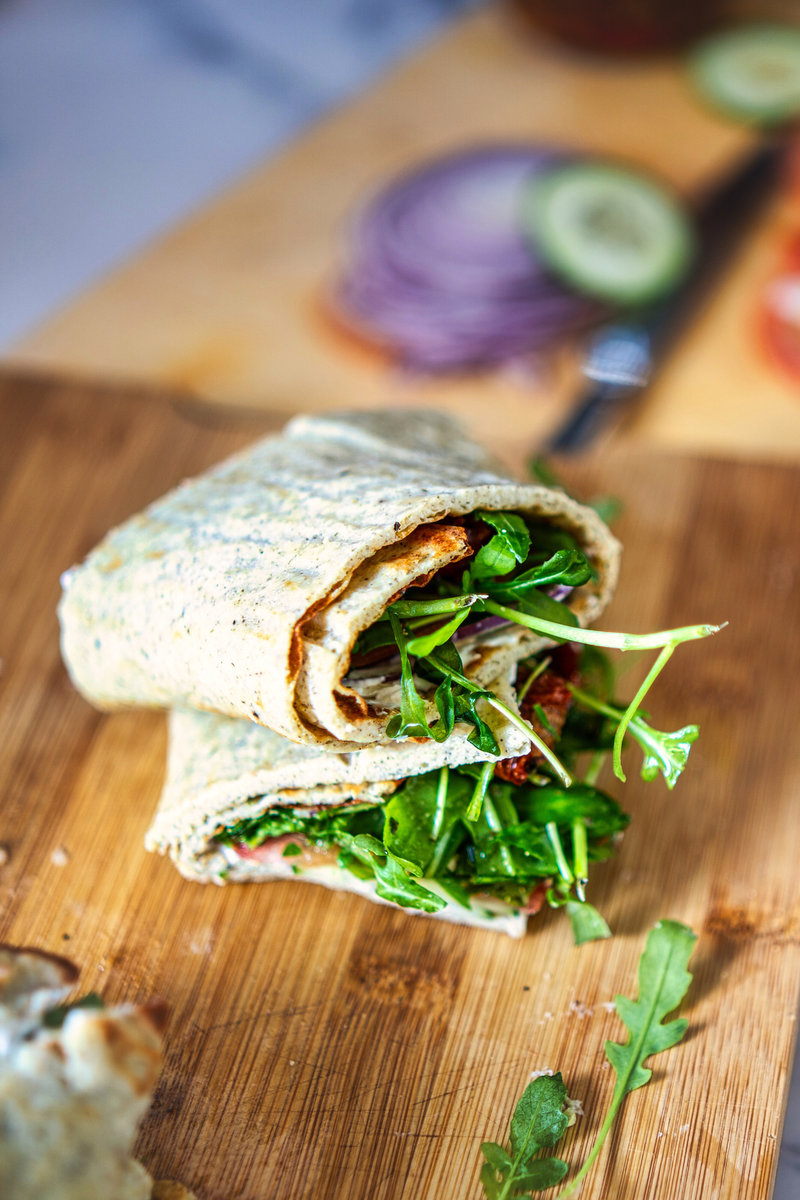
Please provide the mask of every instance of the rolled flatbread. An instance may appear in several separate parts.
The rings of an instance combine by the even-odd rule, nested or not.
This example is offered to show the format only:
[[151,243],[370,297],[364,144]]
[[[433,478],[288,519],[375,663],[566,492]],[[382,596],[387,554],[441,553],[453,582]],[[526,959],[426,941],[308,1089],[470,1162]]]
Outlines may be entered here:
[[[575,590],[568,603],[584,626],[599,614],[614,591],[620,547],[598,516],[559,490],[514,481],[448,418],[436,413],[388,411],[295,418],[279,436],[267,439],[178,488],[107,535],[82,565],[66,573],[60,612],[64,660],[78,689],[101,708],[135,704],[205,709],[261,724],[296,742],[348,750],[384,740],[386,723],[399,706],[399,683],[376,676],[344,683],[355,641],[405,589],[471,553],[463,526],[454,519],[479,509],[510,510],[568,531],[592,561],[598,579]],[[459,646],[467,675],[482,686],[508,671],[510,664],[540,648],[547,641],[517,624],[467,637]]]
[[[283,845],[245,857],[215,838],[220,830],[278,807],[314,811],[352,804],[382,804],[409,777],[441,768],[493,760],[463,738],[452,737],[442,744],[429,741],[392,742],[345,753],[298,745],[263,727],[212,713],[174,710],[169,715],[169,745],[166,781],[154,821],[144,840],[148,849],[169,854],[183,876],[194,881],[221,883],[299,879],[350,892],[384,904],[373,879],[363,879],[336,864],[334,854],[284,858]],[[449,903],[433,915],[441,919],[521,936],[526,928],[527,914],[511,904],[481,896],[468,904]],[[507,755],[524,754],[530,745],[512,726],[495,730]],[[508,680],[495,682],[495,691],[505,702],[516,705]],[[438,894],[436,881],[427,884]]]

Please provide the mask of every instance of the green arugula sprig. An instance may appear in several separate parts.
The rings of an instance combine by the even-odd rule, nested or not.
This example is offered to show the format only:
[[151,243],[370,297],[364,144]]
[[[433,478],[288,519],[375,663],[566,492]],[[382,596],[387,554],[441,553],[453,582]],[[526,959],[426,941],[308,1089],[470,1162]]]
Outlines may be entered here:
[[655,729],[639,714],[632,716],[623,724],[624,719],[631,707],[626,709],[604,702],[582,689],[572,684],[567,685],[578,703],[618,722],[613,745],[615,774],[624,781],[626,777],[622,771],[621,762],[622,741],[626,732],[630,733],[640,746],[644,755],[640,776],[646,781],[652,781],[660,772],[671,791],[685,767],[692,745],[699,736],[698,725],[689,725],[675,731],[663,732]]
[[[649,1082],[653,1072],[643,1064],[647,1058],[679,1043],[689,1025],[685,1017],[663,1023],[684,997],[693,978],[687,968],[697,935],[680,921],[662,920],[650,931],[638,968],[639,998],[635,1001],[620,995],[615,997],[616,1009],[630,1035],[624,1045],[607,1040],[604,1051],[617,1077],[609,1109],[584,1164],[554,1200],[565,1200],[575,1194],[598,1157],[626,1095]],[[553,1147],[569,1124],[567,1091],[560,1073],[552,1076],[540,1076],[527,1086],[512,1117],[510,1133],[511,1151],[491,1141],[481,1146],[485,1161],[480,1176],[487,1200],[508,1200],[512,1197],[527,1198],[533,1192],[542,1191],[557,1184],[569,1172],[566,1162],[554,1157],[536,1157],[541,1150]]]
[[[570,607],[541,590],[560,584],[575,589],[596,575],[590,561],[566,532],[547,528],[529,528],[519,514],[478,510],[472,515],[495,530],[489,541],[479,549],[462,576],[460,589],[449,580],[439,580],[440,596],[405,597],[390,605],[383,619],[360,636],[357,650],[367,651],[378,645],[397,645],[401,666],[401,710],[386,724],[388,737],[429,737],[441,742],[448,738],[458,720],[473,725],[468,739],[488,754],[499,754],[495,737],[478,710],[479,700],[496,710],[523,732],[557,777],[568,786],[573,780],[568,768],[527,721],[467,677],[452,638],[461,626],[483,612],[523,626],[554,641],[624,651],[659,650],[659,654],[630,704],[624,710],[608,705],[603,712],[616,723],[613,745],[613,769],[619,779],[626,780],[620,754],[628,730],[646,750],[642,778],[651,779],[660,772],[672,788],[685,765],[689,746],[697,735],[694,725],[664,736],[653,730],[638,713],[646,696],[678,645],[712,635],[724,626],[692,625],[642,635],[580,628]],[[433,697],[439,720],[430,722],[426,702],[415,683],[415,674],[437,684]]]

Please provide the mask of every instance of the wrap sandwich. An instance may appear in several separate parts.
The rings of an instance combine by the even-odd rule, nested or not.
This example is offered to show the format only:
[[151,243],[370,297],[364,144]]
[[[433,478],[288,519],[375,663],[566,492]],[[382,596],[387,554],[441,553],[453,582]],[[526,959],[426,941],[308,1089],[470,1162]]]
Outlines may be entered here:
[[[83,564],[66,573],[60,611],[64,660],[78,689],[98,706],[145,705],[207,710],[262,725],[297,743],[349,752],[399,736],[427,736],[438,719],[438,737],[479,730],[474,699],[442,718],[441,673],[419,680],[415,722],[403,714],[405,671],[397,668],[399,646],[392,610],[407,596],[416,597],[405,632],[412,639],[444,623],[453,633],[467,692],[487,689],[499,679],[510,679],[516,663],[554,640],[536,626],[536,615],[585,626],[604,609],[616,584],[620,546],[595,512],[556,489],[514,481],[448,417],[435,413],[391,411],[296,418],[277,436],[271,437],[179,487],[108,534]],[[520,590],[487,596],[486,582],[500,559],[511,554]],[[528,612],[528,627],[496,614],[498,605]],[[541,573],[557,556],[563,571]],[[583,573],[569,572],[579,558]]]
[[[587,860],[607,857],[628,820],[614,800],[596,787],[576,783],[567,790],[548,774],[541,754],[510,725],[494,720],[503,759],[483,751],[465,738],[394,741],[346,753],[298,745],[261,726],[211,713],[177,709],[170,713],[167,777],[158,811],[146,838],[147,848],[169,854],[185,878],[219,884],[297,878],[448,920],[522,936],[529,915],[546,903],[578,905],[574,890],[559,888],[558,851],[575,860],[582,830]],[[547,744],[568,758],[584,744],[576,741],[569,681],[580,679],[578,654],[569,646],[539,654],[514,672],[521,712]],[[470,806],[487,762],[493,777],[484,790],[479,813],[470,815]],[[517,710],[515,690],[508,679],[494,681],[495,692]]]

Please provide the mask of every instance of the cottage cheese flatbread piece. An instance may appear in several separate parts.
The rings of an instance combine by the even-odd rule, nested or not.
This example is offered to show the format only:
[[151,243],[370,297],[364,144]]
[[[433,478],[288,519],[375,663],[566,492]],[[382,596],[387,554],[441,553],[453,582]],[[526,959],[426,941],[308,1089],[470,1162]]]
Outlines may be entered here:
[[[388,717],[397,709],[397,684],[377,676],[350,686],[344,682],[355,640],[403,589],[469,553],[458,518],[477,509],[512,510],[570,532],[598,571],[596,581],[576,589],[568,602],[583,625],[597,617],[611,597],[618,573],[619,545],[596,514],[556,489],[516,482],[448,417],[435,413],[385,411],[295,418],[279,436],[269,438],[184,484],[109,534],[82,565],[65,574],[61,612],[63,657],[79,690],[101,707],[141,704],[205,709],[263,724],[296,742],[345,750],[382,742]],[[483,686],[546,642],[515,624],[458,642],[467,674]]]
[[77,978],[77,970],[66,960],[37,951],[0,947],[0,1178],[4,1200],[151,1200],[152,1181],[143,1167],[129,1157],[137,1127],[148,1106],[161,1064],[161,1037],[166,1013],[163,1005],[125,1006],[108,1009],[73,1008],[58,1028],[48,1028],[43,1016],[67,997]]

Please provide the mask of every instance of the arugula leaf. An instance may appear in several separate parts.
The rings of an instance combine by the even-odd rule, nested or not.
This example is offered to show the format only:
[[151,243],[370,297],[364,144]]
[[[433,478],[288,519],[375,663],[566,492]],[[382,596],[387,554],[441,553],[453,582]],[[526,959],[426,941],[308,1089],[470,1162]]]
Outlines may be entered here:
[[[583,1166],[554,1200],[564,1200],[576,1192],[596,1160],[626,1094],[649,1082],[652,1072],[643,1065],[646,1058],[678,1044],[689,1025],[684,1017],[663,1023],[684,997],[693,978],[686,968],[697,937],[690,928],[674,920],[661,920],[649,934],[638,969],[639,995],[636,1002],[623,996],[615,996],[616,1009],[630,1035],[625,1045],[607,1041],[604,1052],[618,1076],[608,1113]],[[554,1146],[569,1125],[567,1092],[561,1074],[539,1077],[526,1087],[511,1120],[511,1151],[493,1142],[482,1143],[484,1162],[479,1177],[487,1200],[504,1200],[555,1185],[567,1173],[568,1167],[560,1158],[535,1158],[540,1150]]]
[[694,932],[682,923],[672,920],[661,920],[649,933],[638,971],[639,995],[636,1001],[620,995],[615,997],[616,1010],[631,1035],[624,1045],[607,1040],[604,1051],[618,1078],[609,1110],[587,1158],[580,1170],[555,1200],[563,1200],[577,1189],[597,1158],[625,1096],[648,1082],[653,1071],[643,1066],[644,1060],[675,1045],[683,1038],[688,1026],[686,1018],[678,1018],[664,1024],[664,1019],[684,998],[692,979],[687,967],[696,939]]
[[409,907],[432,913],[446,907],[446,901],[415,882],[409,870],[418,875],[422,872],[415,864],[399,859],[387,850],[381,841],[370,835],[359,835],[354,838],[345,837],[342,843],[345,848],[349,849],[365,862],[372,866],[377,883],[376,892],[379,896],[403,907]]
[[552,1146],[561,1138],[570,1121],[564,1110],[568,1093],[559,1072],[554,1076],[541,1075],[528,1085],[517,1104],[510,1125],[510,1153],[495,1142],[482,1143],[481,1150],[486,1161],[481,1171],[481,1182],[488,1200],[502,1200],[529,1191],[541,1191],[553,1186],[563,1178],[568,1169],[567,1164],[558,1158],[535,1158],[539,1151]]
[[558,583],[573,587],[580,586],[597,575],[584,553],[575,548],[557,550],[541,564],[507,581],[503,581],[503,591],[514,594],[526,591],[533,587],[550,586]]
[[[697,740],[699,733],[698,725],[688,725],[674,731],[664,732],[655,729],[638,713],[630,719],[623,733],[629,733],[641,747],[644,756],[640,776],[646,781],[652,781],[660,772],[668,787],[672,790],[686,765],[692,744]],[[567,684],[577,702],[620,723],[625,711],[619,706],[604,702],[575,685]]]
[[483,598],[482,594],[463,594],[435,599],[400,599],[391,604],[387,610],[388,616],[394,615],[400,619],[428,616],[448,615],[462,609],[469,610],[478,600]]
[[422,634],[411,637],[407,643],[407,650],[411,654],[422,657],[426,657],[436,648],[449,640],[469,615],[469,609],[462,609],[446,623],[438,628],[426,634]]
[[454,772],[450,774],[442,812],[439,811],[439,772],[431,772],[424,775],[409,777],[402,789],[394,794],[383,807],[385,818],[383,838],[386,849],[389,853],[416,864],[422,872],[426,872],[443,841],[448,838],[455,825],[465,813],[472,790],[468,779]]
[[414,737],[436,737],[427,721],[425,703],[419,694],[415,685],[404,632],[397,616],[390,611],[391,628],[401,657],[401,702],[400,713],[391,718],[386,728],[387,737],[394,738],[407,736]]
[[603,917],[592,905],[585,901],[567,900],[565,906],[565,910],[570,920],[575,945],[581,945],[587,942],[611,937],[611,930]]
[[514,562],[523,563],[528,556],[531,545],[531,536],[526,522],[519,514],[484,510],[477,510],[473,515],[478,519],[489,525],[497,531],[492,541],[498,540],[509,552],[513,557]]

